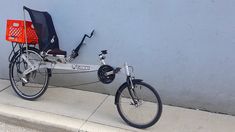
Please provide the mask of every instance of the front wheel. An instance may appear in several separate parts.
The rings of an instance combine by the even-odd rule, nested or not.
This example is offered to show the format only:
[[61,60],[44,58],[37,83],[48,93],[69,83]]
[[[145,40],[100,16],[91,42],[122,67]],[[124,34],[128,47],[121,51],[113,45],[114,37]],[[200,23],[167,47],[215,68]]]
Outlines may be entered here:
[[117,105],[117,109],[120,115],[125,122],[131,126],[138,128],[146,128],[151,126],[155,124],[159,119],[161,115],[162,111],[162,105],[160,97],[157,92],[153,87],[146,83],[139,81],[133,81],[133,84],[134,88],[129,88],[127,83],[121,86],[116,96],[117,100],[116,105]]

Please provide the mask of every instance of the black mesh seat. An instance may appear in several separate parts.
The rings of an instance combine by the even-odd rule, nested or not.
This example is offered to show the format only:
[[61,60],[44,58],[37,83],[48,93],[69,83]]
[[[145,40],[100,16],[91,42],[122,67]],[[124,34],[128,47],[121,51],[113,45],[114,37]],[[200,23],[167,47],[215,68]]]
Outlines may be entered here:
[[38,36],[39,42],[39,50],[41,51],[48,52],[48,54],[57,55],[65,55],[66,57],[66,51],[64,51],[60,50],[59,46],[59,42],[54,26],[52,19],[49,13],[47,12],[45,12],[33,10],[24,6],[24,9],[28,11],[31,18],[33,24],[35,28],[37,36]]
[[58,55],[65,55],[66,57],[66,51],[62,51],[62,50],[55,48],[57,49],[53,49],[48,52],[48,54],[52,54],[53,56]]

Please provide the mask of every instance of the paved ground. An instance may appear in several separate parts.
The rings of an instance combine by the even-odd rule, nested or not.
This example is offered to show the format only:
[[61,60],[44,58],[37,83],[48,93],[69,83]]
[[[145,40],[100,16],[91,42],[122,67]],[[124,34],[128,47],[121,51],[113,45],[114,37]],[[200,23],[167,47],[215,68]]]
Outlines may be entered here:
[[20,126],[18,126],[2,122],[0,122],[0,132],[40,132],[40,131],[33,129]]
[[[134,128],[127,125],[120,117],[114,104],[114,97],[112,96],[96,93],[57,87],[50,87],[42,97],[35,101],[29,101],[19,98],[13,91],[8,80],[0,80],[0,120],[8,123],[17,125],[42,131],[80,131],[101,131],[99,132],[108,131],[128,131],[171,132],[230,132],[235,130],[235,117],[233,116],[217,114],[201,111],[169,106],[164,105],[162,117],[159,122],[152,127],[144,130]],[[5,126],[0,124],[0,128]],[[14,125],[10,125],[14,129]],[[18,130],[22,130],[15,128]]]

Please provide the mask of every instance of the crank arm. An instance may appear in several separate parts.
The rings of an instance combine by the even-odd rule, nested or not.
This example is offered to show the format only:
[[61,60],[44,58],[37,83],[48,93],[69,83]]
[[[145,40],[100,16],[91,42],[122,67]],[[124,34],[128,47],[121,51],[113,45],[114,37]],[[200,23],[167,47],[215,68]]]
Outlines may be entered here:
[[117,68],[111,71],[107,72],[106,71],[106,76],[107,76],[114,74],[118,74],[116,73],[120,72],[121,68],[119,67],[117,67]]

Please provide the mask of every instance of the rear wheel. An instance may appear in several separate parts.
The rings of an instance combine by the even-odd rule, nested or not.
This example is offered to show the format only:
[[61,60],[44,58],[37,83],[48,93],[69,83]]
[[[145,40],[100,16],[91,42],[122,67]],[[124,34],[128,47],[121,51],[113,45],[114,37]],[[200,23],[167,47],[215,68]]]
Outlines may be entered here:
[[134,87],[133,89],[129,89],[127,84],[122,85],[117,94],[117,109],[120,115],[125,122],[131,126],[138,128],[146,128],[151,126],[155,124],[159,119],[161,115],[162,111],[162,104],[159,96],[156,90],[148,84],[143,82],[137,81],[133,81],[133,85]]
[[[27,56],[25,47],[22,51],[22,53],[18,52],[16,54],[11,60],[9,68],[9,74],[10,80],[12,87],[17,94],[18,95],[24,99],[31,100],[33,100],[43,95],[46,90],[48,86],[49,80],[49,69],[38,69],[34,71],[31,72],[24,77],[23,78],[23,73],[27,68],[28,70],[28,65],[21,57],[22,54],[25,54]],[[43,60],[39,54],[38,49],[29,47],[31,48],[28,49],[28,57],[29,61],[33,64],[36,62],[39,62]]]

